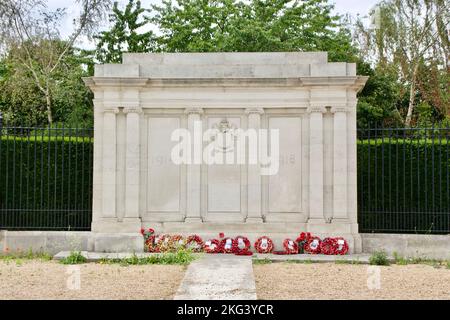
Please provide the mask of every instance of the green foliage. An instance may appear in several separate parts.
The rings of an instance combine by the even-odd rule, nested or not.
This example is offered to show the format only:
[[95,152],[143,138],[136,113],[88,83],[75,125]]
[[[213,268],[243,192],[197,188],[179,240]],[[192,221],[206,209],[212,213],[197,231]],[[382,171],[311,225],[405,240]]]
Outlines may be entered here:
[[147,23],[143,14],[146,10],[141,7],[141,1],[130,0],[123,11],[119,9],[118,2],[115,2],[109,19],[112,26],[110,30],[102,32],[95,37],[99,40],[95,55],[97,60],[101,63],[121,63],[122,59],[122,53],[127,52],[132,52],[136,53],[152,51],[154,46],[153,31],[139,32],[140,28],[144,27]]
[[120,264],[125,266],[132,265],[162,264],[165,265],[187,265],[194,261],[195,257],[190,250],[186,249],[179,249],[175,252],[170,252],[157,254],[153,254],[146,257],[139,257],[135,254],[128,258],[120,259],[114,259],[102,260],[101,263],[110,264]]
[[253,259],[253,264],[258,265],[264,265],[273,263],[273,261],[272,260],[267,258],[262,258],[264,259]]
[[370,256],[369,260],[369,264],[371,265],[386,266],[390,265],[387,255],[385,251],[376,251]]
[[0,261],[7,261],[5,262],[16,260],[33,260],[35,259],[45,261],[49,261],[53,259],[52,255],[46,252],[33,252],[31,248],[28,251],[24,252],[20,252],[20,251],[12,253],[5,252],[7,253],[3,254],[0,253]]
[[52,137],[42,136],[43,132],[33,132],[30,136],[22,137],[0,136],[0,228],[32,228],[68,230],[78,229],[83,230],[90,228],[91,213],[90,206],[92,194],[92,139],[88,137],[71,138],[65,137]]
[[[0,62],[0,110],[3,114],[5,124],[9,126],[29,126],[44,125],[48,123],[47,114],[47,104],[45,96],[36,84],[29,69],[20,63],[21,50],[13,50]],[[84,84],[81,78],[90,74],[84,69],[88,61],[82,52],[72,49],[63,60],[61,65],[53,72],[50,80],[46,84],[49,88],[53,121],[84,127],[92,127],[93,123],[92,108],[92,94]],[[36,47],[35,55],[40,54],[45,48]]]
[[360,228],[364,232],[389,232],[400,229],[404,232],[429,232],[436,233],[448,231],[448,215],[450,211],[448,199],[449,182],[445,175],[450,169],[450,161],[448,157],[449,141],[443,138],[429,139],[412,138],[408,139],[385,139],[358,141],[358,207]]
[[403,127],[402,119],[398,110],[402,103],[401,96],[401,88],[396,80],[396,76],[389,73],[378,68],[374,71],[367,63],[361,62],[358,65],[358,74],[368,76],[370,76],[365,86],[358,96],[357,115],[357,120],[358,128],[366,128],[375,126],[398,127]]
[[408,259],[406,259],[398,254],[399,253],[395,252],[394,251],[393,256],[395,264],[400,265],[407,265],[408,263]]
[[331,12],[334,7],[325,0],[310,0],[299,2],[294,2],[283,0],[254,0],[246,2],[233,0],[210,1],[182,0],[165,0],[161,6],[154,5],[153,10],[157,13],[149,20],[163,32],[157,39],[160,51],[176,52],[249,52],[286,51],[328,51],[332,61],[354,61],[357,52],[352,45],[350,33],[342,24],[339,16],[335,16]]
[[62,264],[71,265],[78,264],[82,264],[87,262],[87,258],[83,256],[81,252],[77,251],[72,251],[69,256],[65,258],[60,261]]

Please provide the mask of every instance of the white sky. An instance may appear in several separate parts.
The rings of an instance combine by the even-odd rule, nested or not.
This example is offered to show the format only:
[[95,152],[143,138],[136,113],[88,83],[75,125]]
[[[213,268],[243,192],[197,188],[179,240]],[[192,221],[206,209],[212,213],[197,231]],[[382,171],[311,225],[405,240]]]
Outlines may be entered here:
[[[366,16],[369,12],[380,0],[329,0],[335,4],[335,11],[339,14],[346,14],[348,13],[353,16],[359,15]],[[72,30],[72,19],[79,9],[75,0],[47,0],[48,9],[53,10],[57,8],[67,8],[67,13],[66,17],[61,26],[61,32],[62,36],[68,35]],[[156,4],[162,2],[159,0],[141,0],[142,6],[145,8],[149,8],[151,4]],[[81,43],[77,44],[83,47],[90,47],[92,46],[87,39],[81,39]],[[118,2],[124,6],[129,0],[118,0]]]

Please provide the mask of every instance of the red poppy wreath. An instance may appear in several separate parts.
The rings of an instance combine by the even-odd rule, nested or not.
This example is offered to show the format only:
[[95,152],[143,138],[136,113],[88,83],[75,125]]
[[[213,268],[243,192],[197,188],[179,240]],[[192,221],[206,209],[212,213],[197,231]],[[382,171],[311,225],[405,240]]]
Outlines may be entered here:
[[258,238],[254,244],[255,249],[258,253],[265,254],[271,253],[273,250],[273,241],[269,238],[265,236],[261,236],[263,237]]
[[235,240],[231,238],[225,238],[221,240],[220,245],[221,252],[229,254],[232,253],[234,253],[234,248],[235,248],[234,244]]
[[321,239],[318,237],[314,236],[312,237],[311,237],[305,245],[304,249],[306,253],[313,254],[318,254],[320,253],[320,249]]
[[220,253],[221,251],[220,241],[216,239],[209,239],[211,240],[207,240],[204,244],[204,251],[207,253]]
[[203,245],[204,245],[203,241],[200,236],[196,235],[192,235],[187,238],[185,246],[186,248],[191,250],[194,252],[201,252],[203,249]]
[[251,246],[249,239],[243,236],[237,236],[234,241],[233,244],[233,252],[238,255],[242,255],[245,253],[250,252],[249,250]]
[[286,253],[289,254],[298,254],[298,246],[296,242],[290,239],[285,239],[283,243],[283,247],[284,247]]
[[336,238],[335,238],[337,246],[337,247],[335,250],[335,254],[338,255],[345,255],[347,254],[349,250],[349,246],[347,242],[344,238],[340,237]]

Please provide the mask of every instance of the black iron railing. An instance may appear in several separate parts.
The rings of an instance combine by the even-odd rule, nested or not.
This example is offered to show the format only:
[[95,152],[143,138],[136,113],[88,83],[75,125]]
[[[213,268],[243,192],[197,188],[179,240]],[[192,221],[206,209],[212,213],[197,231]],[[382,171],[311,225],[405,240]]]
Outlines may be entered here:
[[[416,128],[375,128],[358,130],[358,217],[361,232],[394,233],[428,233],[445,234],[450,232],[450,127]],[[63,128],[3,127],[0,131],[0,229],[19,230],[90,230],[92,213],[93,129]]]
[[19,230],[90,230],[92,201],[93,129],[75,128],[2,127],[0,131],[0,229]]
[[450,146],[450,127],[432,127],[430,128],[372,128],[358,131],[358,212],[360,232],[411,233],[450,233],[450,162],[449,158]]

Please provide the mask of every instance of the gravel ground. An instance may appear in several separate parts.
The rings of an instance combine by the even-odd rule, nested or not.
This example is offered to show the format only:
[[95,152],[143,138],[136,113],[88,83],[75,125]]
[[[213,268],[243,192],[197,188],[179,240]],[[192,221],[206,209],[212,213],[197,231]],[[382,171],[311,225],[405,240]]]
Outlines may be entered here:
[[[184,275],[186,267],[173,265],[156,265],[122,266],[114,264],[109,265],[92,263],[70,266],[63,265],[55,261],[25,260],[19,263],[15,261],[0,261],[0,299],[125,299],[172,299],[175,294]],[[72,267],[80,267],[80,290],[70,290],[67,285],[69,281],[69,288],[73,288],[73,284],[77,284],[75,278],[68,273]]]
[[370,275],[369,283],[373,284],[374,272],[368,270],[368,265],[343,265],[327,263],[312,264],[273,263],[264,265],[253,265],[258,299],[320,299],[329,300],[336,299],[340,300],[347,299],[450,299],[450,270],[444,267],[438,268],[427,265],[408,265],[404,266],[394,265],[387,267],[379,267],[381,271],[380,289],[368,290],[368,279]]

